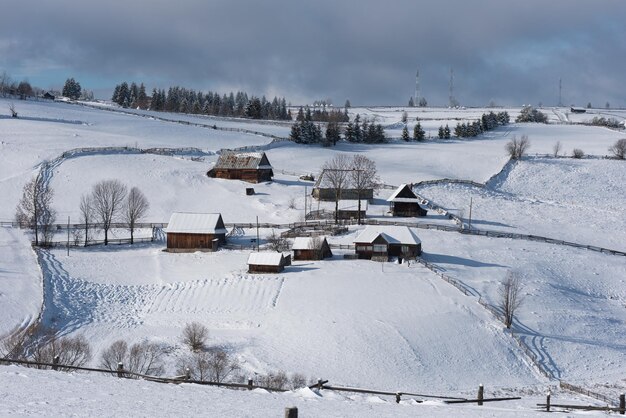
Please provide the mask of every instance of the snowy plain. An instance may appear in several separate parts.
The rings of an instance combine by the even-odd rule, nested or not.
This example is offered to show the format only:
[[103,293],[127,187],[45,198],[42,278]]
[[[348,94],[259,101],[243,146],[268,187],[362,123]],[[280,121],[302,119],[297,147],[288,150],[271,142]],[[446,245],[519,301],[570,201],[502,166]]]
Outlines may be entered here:
[[[557,381],[540,375],[504,330],[501,323],[477,303],[478,298],[497,305],[498,283],[509,270],[519,271],[525,282],[525,302],[513,329],[534,351],[556,378],[588,386],[612,395],[624,390],[626,301],[626,260],[621,257],[566,247],[525,241],[467,236],[452,232],[416,230],[424,244],[424,258],[474,290],[468,297],[423,267],[342,259],[343,249],[327,262],[299,262],[277,275],[251,275],[246,272],[247,250],[226,250],[216,253],[164,254],[164,242],[71,250],[69,257],[60,249],[41,251],[41,271],[24,231],[1,227],[0,284],[1,335],[36,320],[42,300],[41,280],[50,285],[41,320],[67,335],[86,334],[96,354],[92,363],[97,366],[99,352],[117,339],[158,341],[170,347],[174,357],[186,354],[178,335],[186,322],[197,320],[211,328],[210,345],[225,349],[240,360],[249,376],[280,370],[330,379],[332,383],[391,390],[437,390],[450,395],[471,394],[480,382],[502,394],[527,393],[538,397]],[[336,153],[362,154],[376,161],[382,183],[393,185],[445,178],[490,182],[480,189],[451,185],[423,186],[417,191],[453,212],[468,206],[469,197],[474,198],[474,227],[528,233],[622,250],[626,241],[623,211],[626,171],[622,162],[600,158],[622,133],[602,128],[573,125],[512,124],[475,139],[377,145],[338,144],[334,149],[275,142],[264,136],[216,130],[61,103],[18,102],[19,120],[0,116],[0,221],[11,221],[24,184],[37,172],[40,163],[78,147],[197,147],[205,154],[169,156],[117,153],[84,155],[65,159],[53,168],[51,182],[60,219],[77,219],[79,198],[101,179],[116,178],[130,186],[139,186],[152,204],[146,221],[166,223],[172,211],[222,212],[225,222],[292,222],[302,220],[305,190],[313,184],[299,180],[297,174],[317,173],[322,164]],[[246,183],[205,177],[220,149],[259,145],[265,149],[277,175],[273,183],[254,185],[257,195],[245,196]],[[525,134],[531,139],[531,154],[549,154],[555,142],[562,141],[565,151],[580,147],[593,157],[581,160],[533,155],[492,180],[508,160],[503,149],[508,139]],[[74,378],[84,385],[100,377],[55,377],[42,372],[2,369],[2,380],[38,378],[52,385],[71,385]],[[341,402],[336,416],[394,416],[405,409],[383,410],[364,402]],[[431,109],[433,122],[478,118],[483,109]],[[217,118],[208,122],[286,136],[287,127],[257,122],[222,121]],[[375,116],[388,125],[398,124],[403,111],[356,108],[350,113]],[[252,416],[263,416],[264,408],[283,408],[284,395],[259,395],[259,413],[243,410]],[[347,235],[330,238],[331,244],[350,244],[361,228],[353,226]],[[209,397],[232,397],[234,403],[248,403],[246,395],[219,390]],[[381,216],[389,189],[378,194],[372,215]],[[317,403],[312,416],[334,416],[325,400]],[[452,412],[438,404],[422,414],[447,416]],[[207,124],[206,117],[165,115],[170,118]],[[487,412],[497,417],[516,412],[505,408]],[[240,242],[252,240],[256,231],[245,229]],[[179,388],[157,390],[166,397]],[[552,112],[554,123],[567,109]],[[462,414],[482,414],[468,407]],[[21,413],[36,414],[38,405]],[[77,403],[88,404],[93,393]],[[20,395],[11,393],[16,406]]]

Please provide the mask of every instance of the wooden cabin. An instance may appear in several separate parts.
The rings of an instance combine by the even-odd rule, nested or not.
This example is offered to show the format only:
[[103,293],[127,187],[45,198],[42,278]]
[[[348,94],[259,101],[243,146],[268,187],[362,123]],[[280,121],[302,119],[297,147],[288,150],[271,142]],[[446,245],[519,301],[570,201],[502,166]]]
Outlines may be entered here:
[[236,180],[240,180],[252,183],[256,183],[272,181],[273,173],[272,167],[265,153],[263,152],[246,152],[248,153],[229,151],[224,151],[219,157],[217,162],[213,168],[207,172],[207,176],[214,178],[218,178]]
[[422,217],[427,215],[427,210],[421,207],[419,203],[420,199],[418,198],[407,184],[401,184],[387,200],[390,205],[390,210],[392,216],[401,217]]
[[296,237],[292,248],[294,255],[293,260],[320,260],[332,257],[332,252],[328,243],[325,237]]
[[189,213],[175,212],[171,216],[166,229],[167,237],[167,252],[217,251],[220,245],[225,244],[227,231],[220,213]]
[[41,98],[51,100],[55,100],[55,96],[51,93],[49,92],[47,92],[41,96],[43,97]]
[[354,240],[356,257],[360,259],[370,259],[388,261],[391,257],[414,258],[422,254],[422,250],[421,241],[410,228],[403,226],[388,226],[378,225],[376,226],[369,226]]
[[[323,201],[335,201],[336,195],[335,189],[329,181],[328,178],[328,173],[330,170],[323,169],[313,187],[312,196],[317,199]],[[373,189],[371,188],[365,189],[360,191],[360,197],[359,194],[359,190],[348,187],[342,189],[340,195],[340,200],[368,200],[373,199]]]
[[285,266],[291,265],[291,256],[286,257],[280,252],[254,252],[249,255],[248,262],[248,273],[279,273],[283,271]]

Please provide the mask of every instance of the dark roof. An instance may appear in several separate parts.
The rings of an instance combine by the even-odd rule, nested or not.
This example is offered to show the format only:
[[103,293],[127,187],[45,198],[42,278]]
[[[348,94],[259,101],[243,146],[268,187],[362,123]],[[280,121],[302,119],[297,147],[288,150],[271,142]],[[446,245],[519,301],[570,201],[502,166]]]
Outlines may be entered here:
[[257,152],[241,153],[229,151],[225,151],[220,156],[214,168],[215,169],[270,169],[272,168],[264,152]]

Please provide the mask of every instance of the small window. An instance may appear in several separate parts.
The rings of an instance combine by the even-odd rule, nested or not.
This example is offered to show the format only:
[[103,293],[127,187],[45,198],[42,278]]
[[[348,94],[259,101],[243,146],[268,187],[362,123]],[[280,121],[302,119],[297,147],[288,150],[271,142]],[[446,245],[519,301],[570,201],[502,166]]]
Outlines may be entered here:
[[373,251],[377,253],[383,253],[387,252],[387,247],[388,246],[379,244],[373,246]]

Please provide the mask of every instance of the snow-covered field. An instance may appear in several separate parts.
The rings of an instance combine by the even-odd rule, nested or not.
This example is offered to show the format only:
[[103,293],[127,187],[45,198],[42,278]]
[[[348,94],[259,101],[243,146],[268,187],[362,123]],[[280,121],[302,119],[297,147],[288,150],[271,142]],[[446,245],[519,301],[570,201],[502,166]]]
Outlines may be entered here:
[[[35,321],[44,298],[43,322],[64,334],[86,334],[97,355],[120,337],[132,342],[148,339],[167,345],[173,359],[185,352],[179,339],[183,325],[196,320],[210,328],[210,345],[223,348],[240,360],[247,375],[262,374],[279,370],[328,379],[333,383],[389,390],[436,390],[452,395],[473,393],[480,382],[502,394],[530,393],[539,396],[557,381],[541,376],[498,320],[478,303],[478,297],[492,305],[498,304],[498,284],[510,269],[523,277],[525,299],[513,329],[554,377],[587,386],[611,395],[624,390],[626,341],[622,331],[626,318],[626,258],[558,245],[418,229],[426,260],[472,289],[468,297],[422,266],[342,259],[347,250],[334,250],[335,258],[321,262],[296,262],[281,274],[253,275],[246,273],[247,250],[223,250],[216,253],[172,254],[163,252],[164,242],[71,250],[69,257],[62,249],[41,250],[41,272],[25,231],[4,227],[0,229],[0,315],[0,335]],[[626,170],[623,162],[600,158],[623,133],[602,128],[559,124],[512,124],[474,139],[369,145],[341,144],[333,148],[280,143],[267,146],[271,138],[238,132],[228,132],[62,103],[16,102],[21,119],[0,117],[0,221],[11,221],[24,184],[38,171],[40,162],[54,159],[73,147],[199,147],[204,154],[171,156],[125,153],[93,153],[60,160],[51,170],[54,206],[62,220],[77,219],[79,198],[100,180],[114,178],[144,191],[151,205],[145,221],[166,222],[173,211],[221,212],[225,222],[295,222],[303,218],[305,189],[313,184],[299,180],[298,174],[317,173],[323,163],[337,153],[361,153],[376,162],[382,182],[392,185],[446,178],[488,182],[485,188],[451,185],[421,186],[419,193],[466,218],[473,198],[472,227],[541,235],[624,251],[626,239],[623,203],[626,192]],[[288,395],[246,394],[212,389],[204,399],[228,398],[237,404],[250,402],[246,396],[258,397],[258,410],[215,405],[215,411],[242,411],[252,416],[280,413],[285,399],[306,408],[315,404],[310,416],[396,416],[400,414],[447,415],[459,413],[441,405],[373,404],[364,397],[310,400],[308,392]],[[206,177],[219,149],[264,145],[276,175],[273,183],[253,185],[256,195],[245,196],[246,183]],[[133,392],[133,397],[149,404],[148,383],[127,382],[105,383],[96,376],[57,377],[41,372],[2,368],[1,382],[38,380],[50,385],[111,385],[110,393]],[[503,145],[514,136],[529,135],[532,154],[549,154],[558,140],[567,154],[579,147],[592,157],[580,160],[532,155],[495,177],[507,161]],[[286,136],[289,128],[279,124],[158,113],[154,116]],[[418,116],[435,129],[444,121],[471,120],[490,109],[407,109],[410,120]],[[404,108],[353,108],[350,115],[363,114],[391,127],[387,133],[394,136]],[[20,411],[20,395],[14,392],[3,413],[36,414],[44,396]],[[514,415],[519,405],[506,409],[463,409],[462,415]],[[368,214],[381,217],[390,189],[381,189]],[[185,385],[157,390],[166,399],[175,393],[205,391]],[[349,234],[329,238],[330,244],[350,244],[361,227],[351,227]],[[454,225],[431,211],[423,221]],[[567,109],[553,109],[551,121],[562,121]],[[249,242],[257,232],[247,229],[237,242]],[[85,392],[83,403],[98,396]],[[42,296],[41,274],[48,292]],[[97,411],[97,401],[84,409]],[[520,109],[508,109],[513,119]]]

